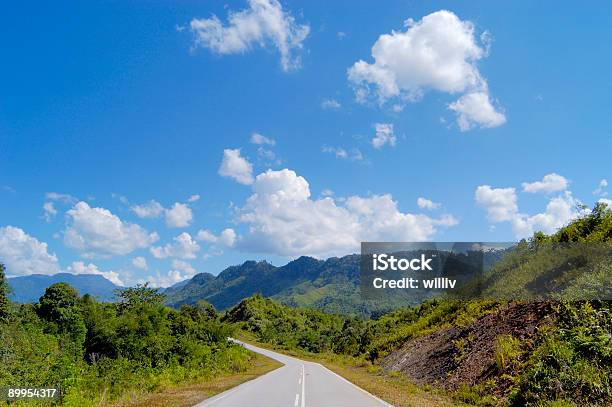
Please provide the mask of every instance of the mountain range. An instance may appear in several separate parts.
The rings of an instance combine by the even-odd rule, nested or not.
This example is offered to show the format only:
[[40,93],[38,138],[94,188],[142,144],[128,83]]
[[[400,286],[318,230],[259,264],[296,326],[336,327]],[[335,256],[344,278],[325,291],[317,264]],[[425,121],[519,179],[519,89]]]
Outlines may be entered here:
[[10,299],[15,302],[24,303],[37,302],[44,292],[47,287],[55,283],[64,282],[69,284],[78,290],[81,295],[89,294],[101,301],[113,301],[115,298],[115,290],[121,288],[100,275],[88,274],[81,274],[77,275],[68,273],[59,273],[54,275],[31,274],[31,275],[8,278],[8,283],[12,291],[10,295]]
[[312,307],[335,313],[368,313],[373,305],[361,299],[359,289],[359,255],[350,255],[339,258],[335,257],[324,260],[303,256],[280,267],[275,266],[265,261],[247,261],[241,265],[229,267],[216,276],[208,273],[197,274],[188,282],[179,287],[172,287],[165,290],[168,305],[179,307],[184,304],[192,304],[200,300],[206,300],[218,309],[223,310],[235,305],[245,298],[257,293],[273,298],[287,305]]

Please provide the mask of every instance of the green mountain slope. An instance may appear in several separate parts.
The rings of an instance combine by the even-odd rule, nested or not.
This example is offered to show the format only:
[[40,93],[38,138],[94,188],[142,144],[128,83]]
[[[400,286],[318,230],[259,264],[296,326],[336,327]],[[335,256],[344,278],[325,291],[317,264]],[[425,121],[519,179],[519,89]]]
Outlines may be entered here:
[[[264,261],[258,262],[248,261],[241,265],[229,267],[217,276],[205,273],[196,275],[192,280],[178,287],[171,287],[164,291],[169,306],[178,307],[184,304],[193,304],[202,299],[212,304],[218,309],[223,310],[235,305],[245,298],[257,294],[277,300],[283,304],[298,307],[307,307],[314,308],[330,313],[367,317],[380,315],[391,310],[420,303],[424,299],[407,293],[403,296],[397,295],[375,300],[367,300],[362,297],[360,287],[360,255],[353,254],[339,258],[335,257],[324,260],[303,256],[280,267],[276,267]],[[489,265],[499,260],[500,253],[485,253],[485,263]],[[432,296],[430,292],[424,296]]]
[[183,286],[166,290],[167,302],[170,306],[179,307],[184,304],[193,304],[202,299],[208,301],[218,309],[223,310],[235,305],[243,299],[255,294],[261,294],[266,297],[272,297],[287,305],[313,307],[331,312],[367,315],[374,307],[361,299],[359,292],[359,255],[351,255],[340,258],[331,258],[324,261],[304,256],[278,268],[264,261],[258,262],[248,261],[240,265],[227,268],[216,277],[210,274],[199,274]]

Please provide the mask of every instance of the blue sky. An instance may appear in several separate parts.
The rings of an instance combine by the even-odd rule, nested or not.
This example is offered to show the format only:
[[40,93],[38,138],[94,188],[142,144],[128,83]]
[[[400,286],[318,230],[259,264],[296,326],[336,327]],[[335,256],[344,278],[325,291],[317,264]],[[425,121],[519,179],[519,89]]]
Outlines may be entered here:
[[[507,241],[529,235],[535,230],[552,231],[578,214],[575,204],[606,200],[610,176],[612,64],[612,14],[604,3],[579,8],[561,3],[533,2],[311,2],[257,0],[228,2],[157,2],[15,3],[0,16],[3,55],[0,73],[0,255],[11,275],[58,272],[98,272],[125,284],[148,280],[165,286],[204,270],[216,274],[225,267],[249,259],[268,259],[277,265],[302,254],[324,257],[356,251],[361,240]],[[138,208],[152,201],[146,218]]]

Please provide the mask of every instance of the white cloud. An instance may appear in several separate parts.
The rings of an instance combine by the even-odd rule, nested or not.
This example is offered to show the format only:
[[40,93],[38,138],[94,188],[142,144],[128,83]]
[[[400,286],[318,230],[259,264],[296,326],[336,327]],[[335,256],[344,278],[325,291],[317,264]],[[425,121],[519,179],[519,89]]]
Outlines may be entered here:
[[158,202],[154,200],[151,200],[145,204],[132,206],[130,209],[133,212],[140,218],[157,218],[161,216],[164,212],[164,207]]
[[11,226],[0,227],[0,260],[6,267],[7,276],[18,276],[34,274],[54,274],[59,272],[58,260],[55,254],[50,254],[46,243],[38,241],[37,239],[25,233],[22,229]]
[[200,241],[204,241],[210,243],[215,243],[217,240],[217,238],[211,231],[202,229],[203,230],[199,230],[196,236],[196,239]]
[[338,158],[351,160],[352,161],[358,161],[363,160],[363,156],[360,150],[354,147],[350,152],[345,149],[346,148],[338,147],[322,146],[322,152],[331,154]]
[[196,273],[196,271],[190,263],[180,260],[174,259],[172,262],[172,268],[173,270],[177,270],[182,272],[186,275],[184,276],[193,277]]
[[601,197],[598,201],[598,202],[606,204],[609,209],[612,209],[612,199],[602,198]]
[[125,284],[121,279],[119,273],[112,271],[100,271],[96,265],[92,263],[86,264],[81,261],[75,261],[64,271],[72,274],[89,274],[100,275],[110,281],[114,284],[120,286],[124,286]]
[[492,188],[486,184],[476,189],[475,198],[478,205],[486,209],[488,218],[492,223],[505,222],[510,222],[514,233],[517,238],[526,238],[532,236],[534,232],[539,231],[549,234],[554,232],[581,214],[576,208],[580,202],[573,197],[570,190],[561,195],[550,199],[546,207],[545,212],[536,214],[531,216],[520,212],[518,206],[515,188]]
[[417,203],[418,207],[422,209],[433,210],[439,209],[441,207],[441,203],[432,202],[434,201],[421,197],[417,198]]
[[105,208],[91,208],[87,203],[80,201],[73,208],[67,211],[68,226],[64,233],[64,242],[67,246],[80,251],[82,256],[90,258],[97,256],[124,255],[138,249],[145,248],[159,239],[157,233],[149,233],[138,225],[125,222]]
[[71,195],[54,192],[48,192],[45,194],[45,198],[52,201],[58,201],[67,204],[73,204],[75,203],[79,200]]
[[133,266],[139,269],[144,270],[148,270],[148,265],[146,260],[147,259],[141,256],[139,256],[134,258],[133,257],[132,262]]
[[290,13],[283,10],[279,0],[248,0],[249,8],[238,12],[230,11],[228,18],[228,24],[224,25],[216,15],[206,19],[193,19],[189,25],[194,36],[194,43],[193,48],[201,47],[210,49],[214,53],[223,55],[232,54],[241,54],[251,50],[256,45],[263,47],[271,43],[279,52],[281,57],[281,66],[285,72],[299,67],[301,63],[299,56],[295,56],[294,52],[303,47],[303,42],[308,35],[310,30],[309,26],[297,24],[294,18]]
[[466,130],[476,125],[484,127],[494,127],[505,123],[505,116],[493,107],[488,94],[488,86],[475,64],[488,54],[489,35],[484,37],[484,44],[479,44],[476,38],[474,26],[470,21],[462,21],[451,11],[441,10],[423,17],[420,21],[406,20],[406,31],[393,31],[389,34],[382,34],[373,46],[371,52],[374,62],[369,64],[361,59],[348,69],[348,79],[355,87],[357,99],[363,102],[371,95],[375,95],[381,104],[390,99],[397,99],[403,102],[420,100],[429,89],[452,94],[465,94],[457,101],[448,107],[457,113],[460,129]]
[[225,149],[224,152],[223,159],[218,172],[220,176],[232,178],[240,184],[249,185],[253,183],[252,164],[240,154],[240,149]]
[[192,259],[196,258],[196,253],[200,250],[200,246],[198,244],[189,233],[184,232],[173,238],[173,243],[166,244],[165,246],[150,247],[150,252],[155,258],[160,259],[169,257],[173,258]]
[[54,219],[58,212],[56,208],[55,207],[53,202],[45,202],[43,205],[43,209],[44,213],[43,215],[46,222],[50,222]]
[[193,214],[191,209],[188,205],[176,202],[171,208],[165,211],[165,216],[166,226],[174,228],[187,227],[193,219]]
[[549,234],[553,233],[570,222],[581,214],[576,208],[579,203],[568,190],[563,195],[553,198],[548,202],[545,212],[530,216],[522,214],[516,215],[512,221],[513,229],[517,237],[525,238],[533,235],[534,232],[539,231]]
[[236,234],[234,230],[230,228],[225,228],[221,233],[218,239],[219,242],[222,246],[227,247],[233,247],[236,241]]
[[478,187],[477,188],[475,194],[476,203],[487,210],[487,215],[490,221],[495,222],[509,221],[513,219],[518,212],[517,198],[515,188],[493,188],[488,185],[483,185]]
[[337,110],[341,108],[341,105],[337,100],[333,99],[326,99],[322,101],[321,106],[323,109],[328,110]]
[[555,173],[551,173],[544,176],[542,180],[531,183],[526,182],[522,183],[523,190],[524,192],[535,193],[541,192],[548,193],[561,191],[566,190],[570,182],[564,177]]
[[321,195],[324,197],[330,197],[334,195],[334,191],[333,191],[330,189],[325,189],[321,191]]
[[277,143],[274,139],[266,137],[259,133],[253,132],[250,138],[250,142],[253,144],[262,145],[268,145],[273,146]]
[[141,282],[148,282],[151,287],[158,288],[162,288],[169,287],[180,282],[190,278],[188,275],[184,275],[178,270],[170,270],[164,275],[158,272],[157,272],[156,276],[148,276],[145,280],[141,280]]
[[394,128],[393,124],[385,123],[375,123],[375,129],[376,133],[374,138],[371,141],[374,148],[379,149],[386,145],[395,146],[397,138],[394,133]]
[[197,240],[204,241],[208,243],[217,245],[222,247],[229,248],[233,247],[236,242],[237,236],[234,230],[230,228],[225,228],[218,236],[208,230],[203,229],[198,231],[196,238]]
[[[144,204],[133,206],[129,209],[141,218],[158,218],[164,215],[166,224],[169,227],[175,228],[182,227],[187,227],[193,219],[193,213],[190,207],[186,204],[175,202],[170,209],[164,208],[160,203],[154,200],[152,200]],[[199,195],[192,195],[188,200],[188,202],[194,202],[200,199]]]
[[493,105],[487,92],[479,91],[465,94],[456,101],[449,105],[449,109],[453,111],[457,114],[457,120],[460,130],[464,132],[478,126],[485,128],[491,128],[500,126],[506,122],[506,118],[504,114],[498,111]]
[[237,247],[251,251],[272,253],[283,256],[308,255],[319,257],[334,255],[342,255],[357,251],[361,241],[406,241],[430,239],[436,232],[438,226],[451,226],[457,223],[453,216],[446,215],[436,219],[418,214],[402,213],[390,195],[377,195],[365,198],[352,195],[342,203],[329,197],[315,200],[311,199],[309,184],[305,179],[288,168],[278,171],[269,170],[257,176],[252,188],[253,193],[239,212],[238,221],[249,225],[249,233],[240,240]]
[[601,179],[599,183],[597,188],[593,191],[593,194],[597,196],[607,196],[608,192],[604,190],[607,188],[608,184],[608,183],[607,179]]

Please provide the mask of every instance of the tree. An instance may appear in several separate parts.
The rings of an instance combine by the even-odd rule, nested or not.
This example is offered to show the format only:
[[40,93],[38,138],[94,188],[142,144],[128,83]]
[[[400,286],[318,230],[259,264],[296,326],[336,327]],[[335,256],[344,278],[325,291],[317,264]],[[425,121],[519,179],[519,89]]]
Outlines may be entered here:
[[38,310],[39,316],[43,319],[54,322],[58,322],[61,320],[63,312],[67,309],[71,309],[77,306],[79,299],[79,295],[76,289],[64,282],[62,282],[53,284],[46,289],[42,297],[40,297]]
[[214,306],[206,301],[202,300],[198,300],[195,307],[197,310],[207,318],[212,319],[216,319],[218,318],[218,314]]
[[5,269],[4,265],[0,263],[0,322],[4,321],[8,318],[10,311],[10,302],[8,297],[9,291],[9,287],[5,277]]
[[78,350],[81,350],[85,340],[86,328],[80,306],[80,302],[79,295],[76,289],[64,282],[53,284],[46,289],[44,295],[40,298],[37,310],[40,318],[51,323],[51,326],[56,328],[57,333],[62,334],[67,334],[76,345]]
[[122,313],[128,310],[132,310],[144,306],[163,306],[165,299],[165,295],[158,292],[159,289],[149,288],[147,283],[143,284],[139,284],[135,287],[130,287],[125,289],[117,290],[116,295],[119,300],[118,305],[118,310]]

